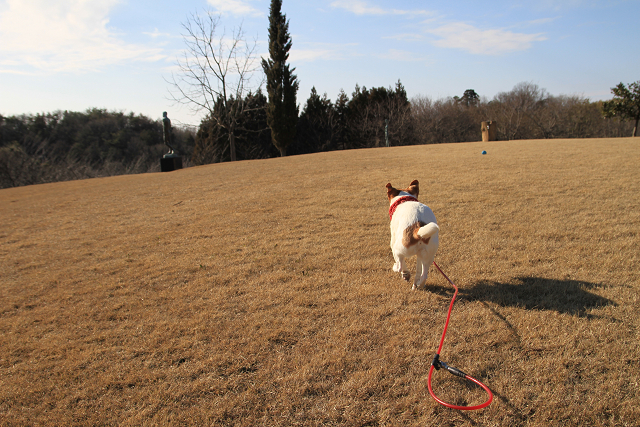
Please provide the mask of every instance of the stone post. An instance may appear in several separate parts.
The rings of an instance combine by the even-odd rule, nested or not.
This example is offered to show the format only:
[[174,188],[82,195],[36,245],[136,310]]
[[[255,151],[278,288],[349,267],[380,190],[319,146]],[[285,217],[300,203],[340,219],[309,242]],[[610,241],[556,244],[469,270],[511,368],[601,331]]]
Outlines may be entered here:
[[494,141],[496,140],[497,122],[495,121],[482,121],[481,124],[482,140],[483,142]]

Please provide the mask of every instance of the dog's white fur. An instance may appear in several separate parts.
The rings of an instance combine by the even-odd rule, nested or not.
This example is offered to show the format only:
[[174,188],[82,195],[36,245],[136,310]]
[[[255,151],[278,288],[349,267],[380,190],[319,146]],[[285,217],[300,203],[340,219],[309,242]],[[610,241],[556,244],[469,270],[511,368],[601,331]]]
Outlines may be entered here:
[[424,285],[428,276],[429,269],[434,260],[439,244],[438,235],[439,229],[435,215],[429,207],[417,201],[418,193],[418,181],[414,180],[407,189],[398,190],[387,184],[389,202],[391,207],[400,198],[406,196],[413,196],[416,201],[405,201],[397,206],[390,222],[391,239],[390,244],[395,261],[393,271],[400,272],[403,279],[409,281],[411,276],[406,266],[405,259],[412,256],[417,255],[416,273],[413,284],[412,289],[417,289]]

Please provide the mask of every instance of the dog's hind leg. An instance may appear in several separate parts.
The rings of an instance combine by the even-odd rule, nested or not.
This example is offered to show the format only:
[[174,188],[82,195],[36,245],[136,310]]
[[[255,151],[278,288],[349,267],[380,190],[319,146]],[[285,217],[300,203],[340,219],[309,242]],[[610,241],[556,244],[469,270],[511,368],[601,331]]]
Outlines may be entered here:
[[395,272],[400,272],[403,279],[408,282],[410,280],[410,276],[411,276],[409,272],[406,268],[404,257],[404,256],[394,253],[395,265],[394,263],[393,270]]
[[[424,282],[422,278],[424,267],[423,263],[422,263],[420,258],[420,254],[418,254],[416,265],[416,274],[414,280],[413,287],[412,285],[412,290],[417,290],[422,284]],[[427,267],[427,272],[428,270],[428,265]]]
[[412,289],[415,290],[423,287],[428,277],[430,265],[428,261],[428,257],[426,252],[421,252],[423,253],[419,253],[416,262],[416,275]]
[[428,277],[429,269],[434,260],[435,256],[439,243],[436,235],[436,238],[425,248],[417,254],[417,272],[414,281],[413,289],[423,287]]

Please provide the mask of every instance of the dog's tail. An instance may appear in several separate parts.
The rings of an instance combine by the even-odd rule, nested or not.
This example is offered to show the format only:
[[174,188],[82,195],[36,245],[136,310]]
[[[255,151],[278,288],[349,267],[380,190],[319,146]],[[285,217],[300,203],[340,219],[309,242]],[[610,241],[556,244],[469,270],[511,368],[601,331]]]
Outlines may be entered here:
[[417,237],[427,243],[432,236],[439,232],[439,228],[437,224],[433,222],[432,222],[420,227],[417,231]]

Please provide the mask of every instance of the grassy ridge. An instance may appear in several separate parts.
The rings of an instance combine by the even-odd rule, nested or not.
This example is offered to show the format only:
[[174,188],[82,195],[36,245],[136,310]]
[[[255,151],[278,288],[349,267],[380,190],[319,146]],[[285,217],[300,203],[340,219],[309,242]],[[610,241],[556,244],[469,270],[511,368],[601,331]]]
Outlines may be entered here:
[[[637,139],[515,141],[370,149],[196,167],[170,173],[116,177],[0,190],[0,335],[0,425],[38,424],[119,425],[207,424],[216,425],[634,425],[640,417],[639,309],[640,147]],[[441,359],[485,381],[497,396],[491,407],[471,414],[441,408],[427,393],[426,376],[437,345],[452,292],[433,268],[425,291],[415,292],[392,271],[385,184],[406,185],[413,179],[420,179],[420,200],[433,208],[441,228],[437,262],[461,289]],[[480,403],[483,392],[443,373],[436,373],[434,387],[440,396],[456,404]]]

